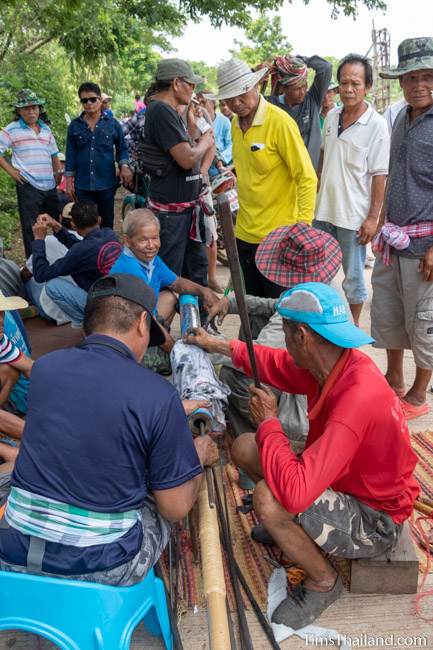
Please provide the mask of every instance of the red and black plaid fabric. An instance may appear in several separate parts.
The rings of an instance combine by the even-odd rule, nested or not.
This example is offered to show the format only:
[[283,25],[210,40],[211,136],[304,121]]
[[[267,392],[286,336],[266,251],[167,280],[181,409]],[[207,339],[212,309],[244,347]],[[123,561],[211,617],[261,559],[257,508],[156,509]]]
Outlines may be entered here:
[[269,280],[283,287],[290,288],[300,283],[311,282],[318,282],[329,283],[337,273],[342,263],[342,252],[336,239],[327,233],[311,227],[305,223],[301,222],[290,226],[283,226],[273,231],[262,241],[257,250],[255,258],[257,269]]

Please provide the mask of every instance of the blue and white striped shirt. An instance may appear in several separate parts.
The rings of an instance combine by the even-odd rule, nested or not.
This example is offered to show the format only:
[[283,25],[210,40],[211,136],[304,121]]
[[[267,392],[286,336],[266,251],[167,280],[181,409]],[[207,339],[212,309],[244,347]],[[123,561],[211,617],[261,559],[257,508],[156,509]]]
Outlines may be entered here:
[[52,157],[58,154],[58,147],[50,128],[43,121],[37,120],[40,130],[38,134],[21,119],[12,122],[0,130],[0,156],[3,156],[6,150],[10,149],[12,153],[11,165],[19,170],[23,178],[36,188],[45,191],[53,189],[56,185],[52,165]]

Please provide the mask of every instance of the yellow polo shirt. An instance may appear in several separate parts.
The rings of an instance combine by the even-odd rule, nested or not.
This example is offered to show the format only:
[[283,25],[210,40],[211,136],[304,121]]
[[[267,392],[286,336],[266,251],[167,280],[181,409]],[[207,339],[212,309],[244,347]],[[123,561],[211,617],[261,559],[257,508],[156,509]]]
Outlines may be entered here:
[[286,113],[276,106],[270,104],[261,96],[254,120],[247,132],[243,133],[239,125],[238,115],[232,121],[233,159],[238,180],[239,211],[236,222],[236,237],[243,241],[255,244],[260,243],[265,236],[274,229],[300,221],[311,223],[314,214],[317,186],[317,178],[310,157],[302,139],[296,122]]

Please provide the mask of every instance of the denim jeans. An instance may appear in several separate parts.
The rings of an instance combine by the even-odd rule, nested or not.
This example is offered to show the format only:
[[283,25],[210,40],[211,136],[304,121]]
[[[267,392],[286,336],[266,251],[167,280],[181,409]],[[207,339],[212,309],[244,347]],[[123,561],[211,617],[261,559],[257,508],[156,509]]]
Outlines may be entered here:
[[328,222],[314,220],[312,226],[333,236],[338,242],[342,251],[343,258],[342,264],[345,277],[342,286],[349,304],[362,304],[368,299],[368,293],[365,281],[364,272],[366,256],[366,246],[358,243],[357,235],[356,231],[350,230],[345,228],[337,227]]
[[114,200],[116,191],[116,187],[107,189],[95,191],[77,188],[75,188],[75,193],[77,197],[78,201],[90,201],[96,204],[98,208],[98,212],[101,219],[101,227],[106,227],[113,228],[114,220]]
[[38,311],[39,315],[43,318],[48,319],[50,318],[44,311],[41,305],[40,300],[41,293],[45,283],[38,283],[32,276],[25,284],[25,289],[28,299],[31,304],[35,305]]
[[73,325],[78,326],[81,324],[84,316],[84,311],[87,299],[87,292],[66,278],[62,277],[58,277],[48,281],[46,284],[46,293],[71,320]]

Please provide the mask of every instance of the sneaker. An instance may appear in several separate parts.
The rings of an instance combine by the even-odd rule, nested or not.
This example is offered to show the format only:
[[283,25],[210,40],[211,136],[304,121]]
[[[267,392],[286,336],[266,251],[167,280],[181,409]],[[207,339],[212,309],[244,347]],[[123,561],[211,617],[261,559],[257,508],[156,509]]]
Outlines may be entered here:
[[270,545],[275,545],[275,542],[272,537],[268,532],[262,524],[258,524],[252,527],[251,534],[251,538],[255,541],[261,544]]
[[273,613],[271,618],[272,622],[285,625],[295,630],[300,629],[312,623],[315,619],[319,617],[323,611],[339,598],[343,589],[343,584],[340,576],[338,576],[332,589],[327,592],[318,592],[306,589],[303,582],[302,583],[290,589],[287,596],[280,604]]

